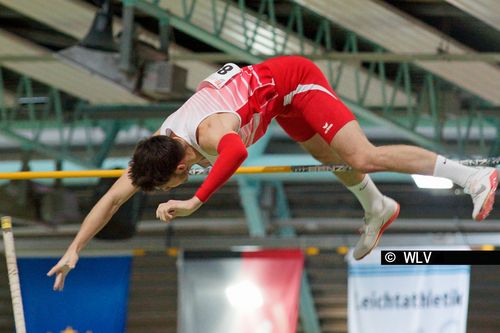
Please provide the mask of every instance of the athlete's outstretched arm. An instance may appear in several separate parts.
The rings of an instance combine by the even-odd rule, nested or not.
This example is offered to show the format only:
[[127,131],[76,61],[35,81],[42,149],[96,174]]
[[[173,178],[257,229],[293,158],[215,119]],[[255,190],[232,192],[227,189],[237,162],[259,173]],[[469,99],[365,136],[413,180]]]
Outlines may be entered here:
[[54,290],[62,290],[64,286],[64,280],[69,271],[75,267],[79,257],[79,253],[94,236],[106,225],[122,204],[126,202],[135,192],[139,189],[132,185],[127,170],[102,197],[95,205],[84,220],[77,234],[64,255],[54,267],[48,272],[47,276],[52,276],[55,274]]
[[[79,258],[79,254],[87,244],[109,221],[116,212],[132,195],[136,193],[139,189],[133,185],[129,175],[129,167],[125,172],[101,198],[94,206],[85,218],[77,234],[65,253],[59,261],[46,275],[51,276],[56,275],[53,290],[63,290],[65,278],[71,269],[75,268]],[[152,135],[155,136],[161,134],[159,129]]]

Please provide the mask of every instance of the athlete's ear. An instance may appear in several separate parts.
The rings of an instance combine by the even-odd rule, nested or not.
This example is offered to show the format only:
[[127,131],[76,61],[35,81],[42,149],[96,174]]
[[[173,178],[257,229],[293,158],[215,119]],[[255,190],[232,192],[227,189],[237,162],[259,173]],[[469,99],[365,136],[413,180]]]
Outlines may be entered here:
[[177,166],[175,172],[177,174],[182,174],[186,172],[187,168],[187,164],[183,161],[181,161]]

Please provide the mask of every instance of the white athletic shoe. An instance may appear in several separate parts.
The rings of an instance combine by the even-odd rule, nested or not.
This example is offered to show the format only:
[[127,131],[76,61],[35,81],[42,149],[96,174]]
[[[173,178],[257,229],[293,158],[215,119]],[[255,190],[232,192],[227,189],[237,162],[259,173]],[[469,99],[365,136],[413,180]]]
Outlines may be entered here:
[[498,184],[498,169],[489,167],[478,168],[478,171],[469,178],[463,191],[471,195],[474,206],[472,218],[477,221],[481,221],[485,219],[492,210],[495,198],[495,194]]
[[384,196],[382,202],[382,211],[376,215],[367,213],[365,214],[364,223],[365,223],[361,230],[361,237],[356,246],[353,253],[353,257],[357,260],[360,260],[370,253],[377,245],[382,234],[397,217],[398,217],[400,209],[400,205],[393,199]]

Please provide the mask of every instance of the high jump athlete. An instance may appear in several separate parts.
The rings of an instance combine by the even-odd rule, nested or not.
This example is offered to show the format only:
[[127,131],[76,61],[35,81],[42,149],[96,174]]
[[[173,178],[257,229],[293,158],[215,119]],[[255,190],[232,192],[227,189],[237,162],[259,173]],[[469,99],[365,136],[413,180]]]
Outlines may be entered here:
[[87,243],[109,220],[122,204],[140,189],[147,191],[158,189],[167,190],[178,186],[187,181],[189,169],[195,164],[203,166],[214,165],[211,171],[192,198],[185,200],[170,200],[158,206],[155,216],[166,223],[177,217],[190,215],[202,206],[218,188],[230,178],[247,157],[247,148],[264,135],[273,118],[286,133],[321,163],[347,163],[354,171],[335,173],[341,182],[354,194],[361,204],[365,216],[361,237],[353,250],[355,259],[361,260],[376,246],[383,232],[398,216],[400,207],[397,201],[382,195],[367,173],[383,171],[428,175],[448,178],[472,196],[473,206],[472,219],[482,221],[492,209],[498,182],[498,170],[494,168],[475,168],[466,166],[422,148],[406,145],[375,146],[369,142],[353,115],[331,88],[322,72],[313,62],[298,56],[284,56],[270,59],[259,64],[240,68],[234,64],[227,64],[202,82],[193,96],[175,112],[168,117],[154,135],[138,143],[128,169],[96,204],[84,220],[78,233],[62,258],[49,272],[49,276],[56,275],[54,290],[62,290],[67,273],[77,264],[79,253]]

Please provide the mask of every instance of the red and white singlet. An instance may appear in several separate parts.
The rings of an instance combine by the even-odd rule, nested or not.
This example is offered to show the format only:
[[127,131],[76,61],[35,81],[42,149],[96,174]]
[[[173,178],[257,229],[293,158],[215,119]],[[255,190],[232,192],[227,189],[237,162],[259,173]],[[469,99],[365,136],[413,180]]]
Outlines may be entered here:
[[236,114],[240,120],[239,134],[244,144],[248,147],[263,136],[273,117],[294,140],[301,142],[309,139],[317,132],[329,143],[340,128],[355,117],[340,100],[332,90],[323,74],[315,64],[305,58],[296,56],[286,56],[271,59],[259,64],[241,68],[231,63],[227,64],[200,83],[196,93],[180,108],[166,119],[159,130],[162,135],[172,131],[187,142],[213,163],[217,157],[202,150],[196,139],[196,131],[200,123],[211,114],[227,112]]

